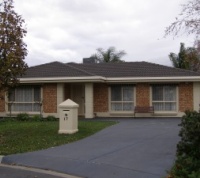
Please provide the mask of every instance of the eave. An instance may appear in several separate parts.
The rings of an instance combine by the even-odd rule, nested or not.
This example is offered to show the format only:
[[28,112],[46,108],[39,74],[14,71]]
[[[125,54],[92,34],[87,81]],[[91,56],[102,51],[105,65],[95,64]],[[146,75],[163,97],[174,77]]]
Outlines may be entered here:
[[94,76],[90,77],[59,77],[47,78],[49,77],[43,78],[20,78],[20,83],[24,84],[33,83],[88,83],[86,82],[93,83],[99,82],[114,83],[160,83],[179,82],[200,82],[200,76],[193,76],[169,77],[133,77],[109,78],[104,77],[100,76]]
[[115,78],[107,78],[107,82],[112,83],[161,83],[178,82],[199,82],[200,80],[200,76],[191,76],[187,77],[189,76],[178,77],[174,76],[176,77],[137,77]]
[[41,78],[20,78],[20,83],[24,84],[29,83],[78,83],[83,82],[81,83],[90,82],[104,82],[105,80],[105,78],[100,76],[93,76],[91,77],[57,77],[49,78],[51,77]]

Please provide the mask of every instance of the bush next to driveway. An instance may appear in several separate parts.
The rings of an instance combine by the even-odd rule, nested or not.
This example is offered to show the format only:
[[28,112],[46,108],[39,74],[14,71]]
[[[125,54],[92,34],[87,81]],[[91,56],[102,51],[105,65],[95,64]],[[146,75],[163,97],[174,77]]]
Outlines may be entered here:
[[187,111],[183,117],[182,116],[181,129],[179,135],[181,137],[181,141],[178,143],[177,148],[177,158],[174,167],[172,168],[171,175],[172,178],[200,178],[200,114],[195,111],[189,112],[191,111]]

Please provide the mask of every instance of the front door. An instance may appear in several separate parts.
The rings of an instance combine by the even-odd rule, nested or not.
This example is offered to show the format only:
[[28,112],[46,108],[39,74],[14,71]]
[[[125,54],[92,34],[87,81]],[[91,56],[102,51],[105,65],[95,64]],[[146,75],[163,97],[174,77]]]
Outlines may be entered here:
[[74,102],[78,104],[79,104],[78,113],[78,115],[82,115],[82,116],[86,113],[84,112],[85,108],[85,86],[82,84],[74,84],[72,85],[71,86],[71,97]]

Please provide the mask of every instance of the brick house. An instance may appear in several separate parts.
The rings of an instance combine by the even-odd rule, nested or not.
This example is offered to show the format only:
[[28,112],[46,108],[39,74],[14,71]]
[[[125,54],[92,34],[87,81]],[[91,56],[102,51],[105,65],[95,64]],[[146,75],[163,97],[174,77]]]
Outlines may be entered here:
[[[42,111],[43,116],[52,115],[58,116],[58,105],[65,100],[69,98],[79,104],[79,115],[85,116],[85,118],[102,117],[133,117],[133,111],[135,106],[154,106],[154,117],[159,116],[169,116],[178,117],[182,116],[185,110],[199,110],[200,98],[200,74],[195,72],[160,65],[146,62],[103,63],[85,63],[81,64],[73,63],[68,63],[53,62],[32,67],[27,70],[26,75],[20,78],[20,86],[16,88],[10,93],[9,98],[5,93],[5,99],[0,99],[0,116],[6,116],[11,108],[13,114],[25,112],[31,114],[38,114]],[[136,116],[151,116],[150,112],[146,114],[140,113]]]

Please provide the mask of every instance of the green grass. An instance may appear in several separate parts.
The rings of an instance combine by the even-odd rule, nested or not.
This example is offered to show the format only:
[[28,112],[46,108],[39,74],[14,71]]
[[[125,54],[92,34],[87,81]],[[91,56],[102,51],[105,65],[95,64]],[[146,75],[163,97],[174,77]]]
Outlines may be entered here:
[[71,135],[62,135],[58,134],[59,125],[59,121],[40,122],[34,121],[36,122],[10,121],[0,121],[0,155],[6,155],[27,152],[34,151],[48,148],[56,146],[73,142],[89,136],[103,129],[116,123],[117,122],[105,121],[79,121],[79,127],[78,125],[79,132]]

